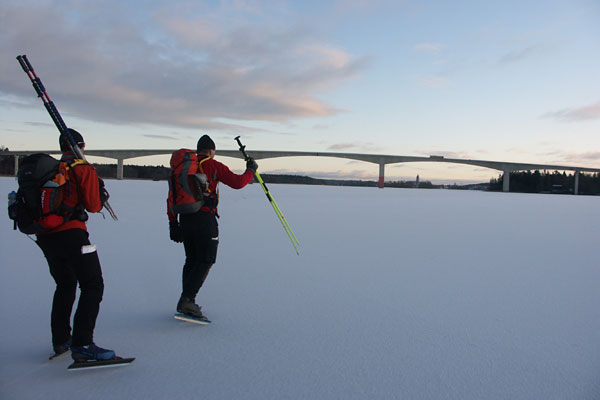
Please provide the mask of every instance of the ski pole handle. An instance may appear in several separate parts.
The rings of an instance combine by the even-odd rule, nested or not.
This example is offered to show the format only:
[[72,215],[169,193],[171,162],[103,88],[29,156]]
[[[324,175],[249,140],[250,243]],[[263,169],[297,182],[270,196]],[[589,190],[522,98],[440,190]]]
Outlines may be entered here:
[[240,136],[238,136],[233,140],[236,140],[239,146],[239,149],[242,153],[243,154],[246,161],[250,158],[246,152],[245,149],[246,146],[242,144],[240,140]]

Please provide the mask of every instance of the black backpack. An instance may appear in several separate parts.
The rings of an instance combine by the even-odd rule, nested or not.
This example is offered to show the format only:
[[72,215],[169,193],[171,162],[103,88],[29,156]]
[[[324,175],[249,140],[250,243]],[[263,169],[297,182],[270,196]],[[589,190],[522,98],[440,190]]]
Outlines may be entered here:
[[66,162],[62,162],[45,153],[36,153],[26,157],[21,161],[17,176],[19,188],[17,192],[10,192],[9,197],[9,204],[8,208],[9,218],[14,221],[14,230],[17,226],[20,231],[26,234],[35,234],[44,232],[55,228],[71,218],[73,209],[64,205],[63,201],[71,187],[69,177],[66,172],[69,166]]

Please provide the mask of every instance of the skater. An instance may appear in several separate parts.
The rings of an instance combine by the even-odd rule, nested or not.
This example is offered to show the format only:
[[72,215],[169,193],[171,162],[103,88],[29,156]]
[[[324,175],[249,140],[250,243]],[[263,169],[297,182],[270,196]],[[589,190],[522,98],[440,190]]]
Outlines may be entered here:
[[[101,267],[95,245],[90,243],[86,226],[88,216],[86,212],[99,212],[108,197],[103,181],[99,179],[95,169],[85,161],[77,158],[72,151],[67,138],[62,134],[59,139],[60,149],[62,153],[61,161],[66,161],[70,187],[63,202],[64,206],[72,210],[72,214],[64,223],[49,231],[37,234],[37,243],[48,262],[50,273],[57,284],[53,299],[51,315],[51,327],[53,348],[56,355],[66,352],[70,349],[72,357],[76,362],[94,360],[109,360],[115,358],[115,352],[95,345],[93,338],[94,329],[104,288]],[[70,134],[82,151],[86,148],[82,135],[73,129],[69,129]],[[78,283],[81,291],[73,322],[73,327],[71,335],[71,317]]]
[[182,275],[182,292],[176,307],[177,312],[208,322],[201,309],[195,302],[196,295],[203,284],[212,266],[216,260],[219,237],[217,220],[218,216],[218,183],[221,182],[235,189],[241,189],[253,180],[254,173],[258,167],[257,163],[251,158],[246,163],[246,171],[240,175],[235,174],[225,165],[214,159],[216,145],[208,135],[203,135],[197,142],[197,161],[199,165],[198,169],[207,179],[203,192],[205,201],[201,208],[197,212],[179,214],[179,223],[176,215],[172,210],[172,193],[169,194],[167,215],[169,220],[170,239],[178,243],[183,242],[186,257]]

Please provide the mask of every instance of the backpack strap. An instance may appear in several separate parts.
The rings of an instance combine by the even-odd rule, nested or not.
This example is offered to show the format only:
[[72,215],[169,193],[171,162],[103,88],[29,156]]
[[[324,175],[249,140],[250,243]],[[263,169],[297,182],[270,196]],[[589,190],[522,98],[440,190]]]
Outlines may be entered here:
[[[66,220],[76,219],[86,221],[87,219],[87,215],[84,210],[81,203],[81,194],[80,185],[77,176],[73,170],[72,175],[77,193],[78,203],[72,207],[67,205],[63,203],[61,207],[64,214],[66,214]],[[66,174],[76,166],[89,164],[86,160],[82,159],[74,158],[70,158],[65,160],[61,160],[61,162],[65,162],[65,168],[64,170]],[[68,190],[70,194],[71,187],[69,182],[68,186]]]
[[176,191],[177,193],[176,185],[177,177],[175,176],[177,175],[172,172],[170,173],[171,185],[172,203],[175,204],[176,204]]
[[[202,167],[202,164],[206,161],[210,160],[211,159],[210,156],[206,156],[206,157],[199,161],[199,166],[198,164],[199,169],[202,174],[206,175]],[[210,194],[211,192],[210,187],[210,183],[215,180],[216,176],[216,170],[213,174],[213,175],[209,181],[209,184],[207,188],[207,192]]]
[[[210,201],[206,201],[206,206],[211,212],[215,211],[218,204],[218,192],[216,184],[215,186],[215,192],[211,191],[210,187],[212,182],[216,180],[216,169],[213,173],[211,177],[205,174],[204,170],[201,165],[206,161],[210,160],[211,158],[210,156],[206,156],[204,159],[200,160],[199,164],[199,168],[200,172],[206,176],[208,181],[207,188],[207,193],[205,197]],[[218,218],[218,214],[216,214]]]

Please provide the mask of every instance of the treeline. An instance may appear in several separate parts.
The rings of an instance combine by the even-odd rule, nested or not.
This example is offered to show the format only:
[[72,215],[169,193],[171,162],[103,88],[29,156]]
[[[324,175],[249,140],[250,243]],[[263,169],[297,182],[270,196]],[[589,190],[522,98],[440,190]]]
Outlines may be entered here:
[[[14,169],[15,165],[14,158],[13,156],[0,156],[0,175],[13,175],[14,177]],[[8,149],[2,146],[0,146],[0,151],[8,151]]]
[[406,188],[423,188],[428,189],[443,188],[445,185],[435,185],[428,181],[390,181],[385,183],[385,187]]
[[[127,165],[124,168],[124,179],[166,180],[168,178],[169,168],[161,166],[149,166]],[[15,167],[14,156],[11,155],[7,156],[3,155],[0,158],[0,175],[13,176],[15,175]],[[97,169],[99,177],[106,178],[115,178],[117,175],[117,164],[97,164],[93,163],[92,165]]]
[[[167,180],[169,174],[170,168],[162,166],[153,166],[125,165],[123,169],[123,178],[128,179],[159,180]],[[92,164],[96,169],[100,177],[105,178],[115,178],[117,175],[117,164]]]
[[[574,173],[569,174],[557,171],[552,172],[535,170],[537,171],[529,171],[511,172],[509,179],[509,192],[537,193],[573,194],[575,185],[575,177]],[[600,194],[600,173],[593,174],[579,173],[579,185],[578,194],[596,195]],[[489,185],[489,190],[494,191],[502,191],[503,182],[503,174],[496,179],[492,178]]]
[[352,180],[344,180],[326,179],[312,178],[307,176],[291,175],[285,174],[281,175],[269,174],[261,174],[261,176],[266,183],[284,183],[295,184],[318,185],[345,186],[359,186],[372,187],[378,184],[374,181]]

